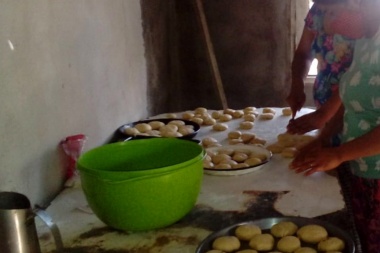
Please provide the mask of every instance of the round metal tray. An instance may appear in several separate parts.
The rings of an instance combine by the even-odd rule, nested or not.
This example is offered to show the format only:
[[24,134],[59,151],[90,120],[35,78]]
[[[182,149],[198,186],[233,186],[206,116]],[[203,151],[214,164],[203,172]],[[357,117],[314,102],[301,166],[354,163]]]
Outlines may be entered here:
[[[316,219],[309,218],[295,217],[274,217],[272,218],[268,218],[251,221],[244,222],[232,225],[223,229],[213,233],[206,237],[197,248],[196,253],[206,253],[207,251],[212,249],[212,244],[215,239],[221,236],[230,235],[234,235],[235,229],[239,226],[245,224],[253,224],[259,226],[264,232],[268,232],[272,226],[282,221],[290,221],[295,223],[299,227],[311,224],[315,224],[323,226],[328,232],[329,236],[333,236],[337,237],[341,239],[345,242],[345,249],[342,253],[355,253],[355,245],[353,240],[351,236],[346,232],[332,224],[327,222]],[[240,250],[249,248],[248,242],[242,242]],[[317,246],[313,245],[302,243],[302,246],[306,246],[314,248]]]

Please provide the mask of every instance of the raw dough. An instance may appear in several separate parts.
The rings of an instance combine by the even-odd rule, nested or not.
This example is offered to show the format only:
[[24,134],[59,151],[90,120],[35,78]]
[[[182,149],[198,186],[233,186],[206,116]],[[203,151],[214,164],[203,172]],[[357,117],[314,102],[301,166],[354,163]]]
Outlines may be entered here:
[[213,130],[218,131],[224,131],[228,129],[228,126],[226,124],[220,123],[216,123],[218,124],[213,125]]
[[234,154],[235,150],[231,148],[222,148],[218,150],[218,154],[225,154],[230,156]]
[[243,117],[244,113],[242,110],[235,110],[237,111],[233,112],[232,116],[234,117],[232,118],[239,118]]
[[265,233],[267,234],[263,234],[255,235],[249,242],[249,246],[253,249],[257,250],[258,251],[268,251],[273,249],[274,245],[274,237],[270,234],[269,234]]
[[244,121],[240,123],[240,128],[246,130],[252,129],[254,125],[254,123],[250,121]]
[[249,165],[245,163],[237,163],[236,165],[232,165],[233,170],[234,169],[245,168],[249,167]]
[[280,239],[277,244],[277,249],[285,253],[290,253],[301,247],[301,243],[300,239],[294,236],[285,236]]
[[207,109],[203,107],[199,107],[195,109],[194,112],[196,114],[203,114],[207,113]]
[[166,118],[177,118],[177,115],[174,113],[168,113],[167,115],[166,113]]
[[318,243],[318,250],[323,251],[342,251],[345,247],[344,241],[339,238],[335,237],[330,237]]
[[232,157],[233,160],[237,162],[244,162],[247,158],[248,160],[248,155],[244,153],[235,153]]
[[256,138],[256,135],[252,133],[243,133],[242,135],[241,133],[241,138],[244,143],[248,143],[252,140]]
[[181,120],[173,120],[168,123],[168,124],[172,124],[177,126],[177,127],[185,125],[185,122]]
[[194,117],[189,120],[198,124],[198,125],[202,125],[203,123],[203,119],[199,117]]
[[208,146],[214,143],[218,143],[218,142],[215,138],[211,137],[207,137],[202,140],[202,145],[207,147]]
[[243,134],[239,131],[232,131],[228,133],[228,139],[237,139],[241,137],[242,135]]
[[262,113],[270,113],[274,115],[275,113],[276,115],[276,110],[275,110],[271,108],[263,108]]
[[245,116],[243,117],[245,121],[247,121],[254,122],[256,118],[257,117],[253,114],[245,114],[247,115],[243,115]]
[[266,144],[266,140],[262,139],[258,137],[256,137],[249,142],[252,144],[259,144],[264,145]]
[[235,233],[236,237],[240,239],[241,240],[248,241],[252,239],[255,235],[262,234],[262,231],[260,227],[256,225],[252,224],[243,224],[245,225],[241,225],[236,228]]
[[217,169],[230,169],[233,167],[229,164],[225,163],[221,163],[214,165],[214,168]]
[[136,128],[132,127],[128,127],[124,129],[124,133],[128,134],[126,135],[134,136],[140,133]]
[[145,123],[139,123],[134,126],[140,133],[145,133],[152,130],[152,128],[149,124]]
[[216,124],[216,120],[210,117],[205,117],[203,120],[203,124],[206,125],[210,125],[208,126]]
[[203,167],[209,169],[213,168],[214,166],[215,165],[211,162],[213,161],[205,160],[203,162]]
[[319,225],[313,224],[309,224],[311,225],[306,225],[300,228],[297,232],[298,237],[303,241],[309,243],[315,244],[318,243],[323,240],[327,239],[328,234],[325,228]]
[[222,122],[227,122],[232,120],[232,116],[228,114],[224,114],[220,116],[219,121]]
[[213,156],[212,155],[212,159],[213,163],[218,164],[222,161],[225,160],[231,160],[231,156],[230,156],[226,154],[217,154]]
[[220,250],[217,250],[213,249],[215,250],[210,250],[205,253],[226,253]]
[[259,119],[264,120],[270,120],[274,118],[274,114],[270,113],[263,113],[259,115]]
[[287,116],[291,116],[292,115],[292,111],[290,107],[285,107],[287,108],[283,108],[282,111],[282,115]]
[[228,108],[226,109],[224,109],[223,113],[224,111],[224,114],[232,115],[231,116],[234,114],[235,110]]
[[220,237],[215,239],[212,245],[213,249],[216,249],[227,252],[232,252],[239,249],[240,247],[240,242],[238,238],[234,236],[222,236]]
[[152,121],[148,123],[150,125],[152,129],[152,130],[156,130],[161,129],[159,128],[163,126],[166,124],[160,121]]
[[222,115],[224,114],[220,111],[215,111],[213,112],[212,112],[211,116],[213,117],[211,118],[218,119],[222,116],[220,115]]
[[259,253],[255,250],[249,249],[245,249],[245,250],[238,251],[235,253]]
[[314,249],[309,247],[302,247],[298,249],[293,253],[316,253],[318,252]]
[[190,112],[184,112],[182,115],[182,117],[184,120],[188,120],[192,118],[193,116],[194,118],[194,113]]
[[279,237],[281,237],[294,235],[296,232],[298,228],[298,227],[295,223],[288,221],[282,221],[272,226],[270,230],[273,236],[281,238]]
[[229,141],[229,145],[231,145],[242,144],[243,142],[244,141],[240,138],[238,139],[230,139]]

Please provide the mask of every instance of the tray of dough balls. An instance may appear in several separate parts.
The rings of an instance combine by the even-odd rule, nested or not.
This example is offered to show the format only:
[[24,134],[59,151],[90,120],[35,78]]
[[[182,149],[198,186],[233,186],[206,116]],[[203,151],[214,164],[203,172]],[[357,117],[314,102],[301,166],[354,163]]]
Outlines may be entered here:
[[245,145],[240,144],[236,145],[226,145],[206,148],[206,155],[203,162],[204,168],[204,172],[207,174],[214,175],[227,176],[240,175],[253,172],[262,169],[265,164],[269,162],[272,156],[271,152],[262,146],[258,145]]
[[143,120],[123,125],[118,128],[119,133],[127,137],[134,139],[148,138],[155,137],[174,137],[187,139],[191,139],[196,136],[200,129],[200,125],[194,122],[187,120],[182,119],[166,118],[157,119]]
[[350,235],[344,231],[330,223],[316,219],[297,217],[275,217],[240,223],[230,226],[214,233],[205,238],[197,248],[196,253],[263,253],[261,252],[270,253],[355,253],[355,245]]

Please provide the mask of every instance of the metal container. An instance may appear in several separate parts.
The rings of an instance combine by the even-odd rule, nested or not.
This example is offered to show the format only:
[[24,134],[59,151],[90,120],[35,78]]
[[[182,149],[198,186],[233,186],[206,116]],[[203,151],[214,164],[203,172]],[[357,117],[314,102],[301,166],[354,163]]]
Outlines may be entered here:
[[30,202],[27,197],[19,193],[13,192],[0,192],[0,252],[13,253],[41,253],[34,218],[36,214],[48,225],[52,232],[57,246],[57,252],[62,252],[63,246],[59,231],[55,224],[52,222],[50,217],[42,210],[33,211],[31,208]]

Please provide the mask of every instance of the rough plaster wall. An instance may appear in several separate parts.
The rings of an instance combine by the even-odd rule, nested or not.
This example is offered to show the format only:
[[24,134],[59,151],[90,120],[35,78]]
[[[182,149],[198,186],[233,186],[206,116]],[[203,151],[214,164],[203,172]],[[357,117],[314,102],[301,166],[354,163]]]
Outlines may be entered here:
[[115,0],[111,1],[95,0],[36,0],[32,1],[16,0],[2,0],[0,4],[0,80],[1,84],[0,101],[0,132],[1,136],[0,157],[0,190],[21,192],[27,195],[33,203],[44,205],[61,189],[64,175],[62,152],[58,147],[60,140],[67,136],[80,133],[85,133],[88,137],[85,150],[104,143],[119,125],[147,117],[146,67],[142,35],[140,2],[136,0]]
[[[233,108],[240,108],[251,105],[258,106],[285,106],[284,100],[290,83],[289,74],[293,51],[299,35],[299,26],[303,27],[303,19],[296,15],[301,7],[304,13],[308,0],[208,0],[203,2],[206,16],[229,106]],[[222,108],[209,67],[205,46],[195,10],[194,0],[171,0],[165,1],[166,5],[159,0],[142,0],[144,27],[144,34],[146,42],[149,75],[149,96],[151,103],[151,110],[152,114],[170,111],[178,111],[192,109],[198,106],[204,106],[208,108]]]

